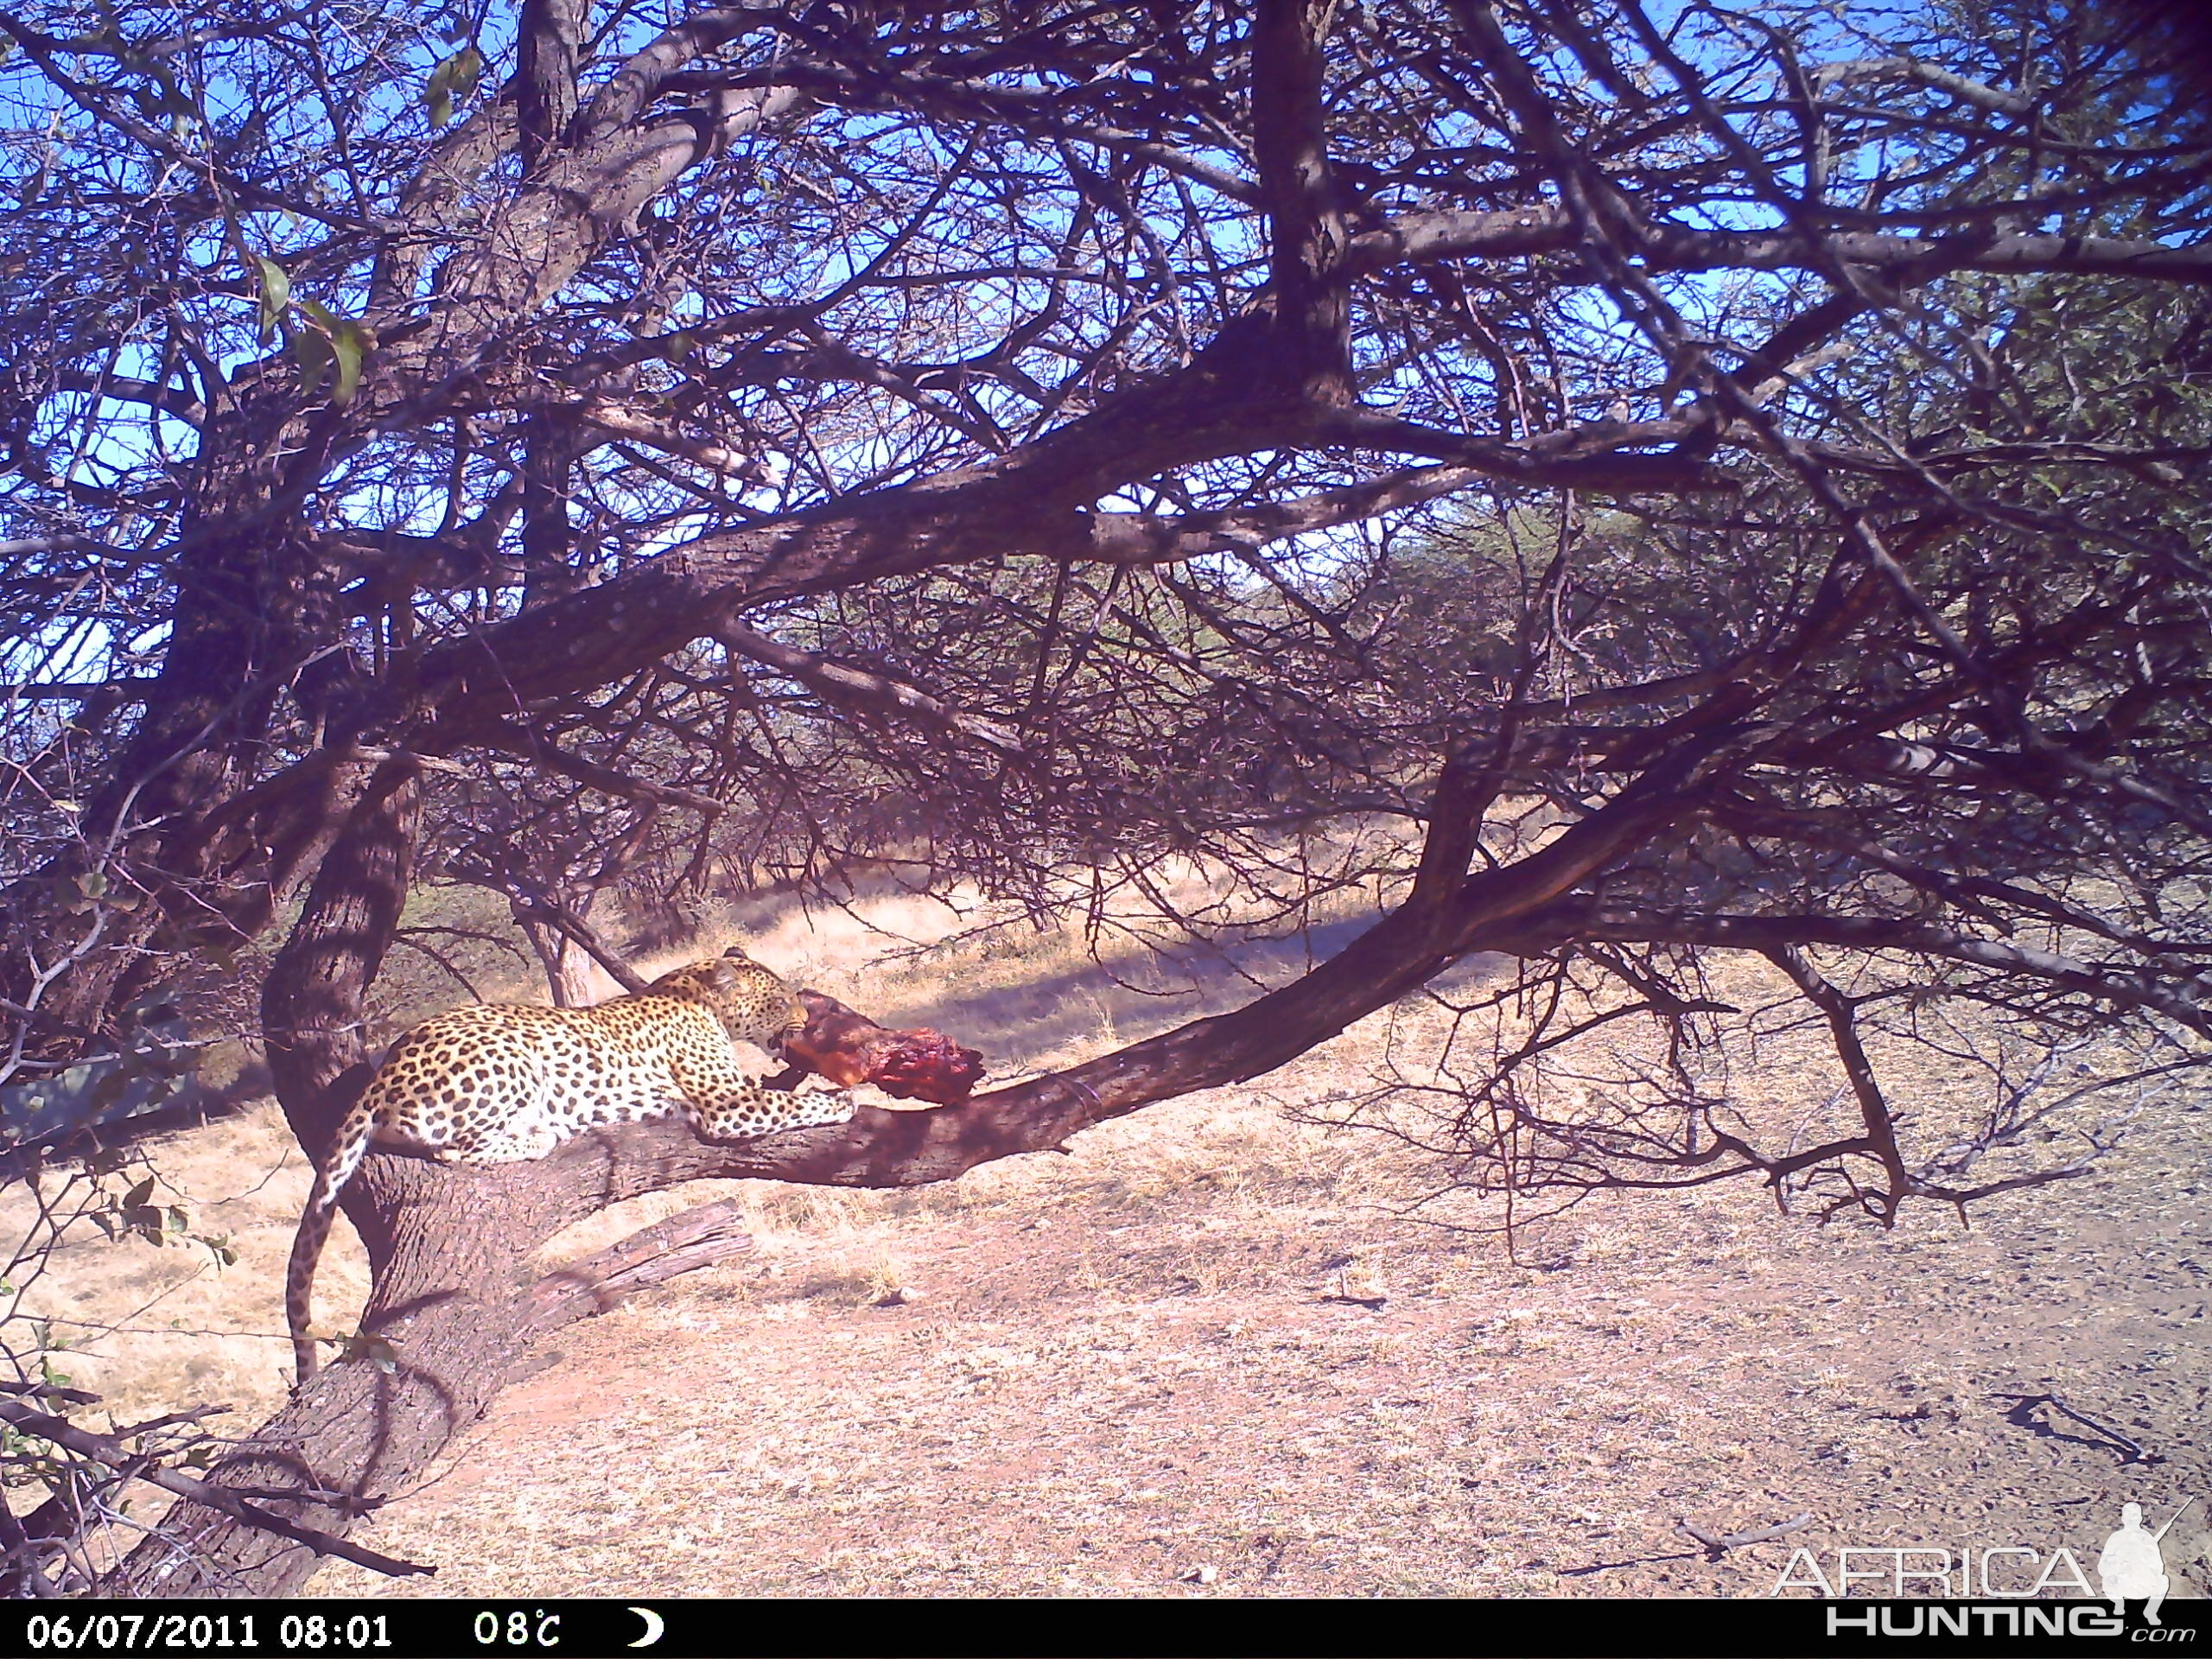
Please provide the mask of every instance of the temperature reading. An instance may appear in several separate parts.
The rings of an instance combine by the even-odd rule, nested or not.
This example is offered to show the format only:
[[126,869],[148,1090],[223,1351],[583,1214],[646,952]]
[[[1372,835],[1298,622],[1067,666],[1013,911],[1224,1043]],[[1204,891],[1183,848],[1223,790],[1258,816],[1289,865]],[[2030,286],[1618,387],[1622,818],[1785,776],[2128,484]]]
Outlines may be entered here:
[[474,1638],[480,1647],[553,1649],[559,1644],[560,1614],[543,1611],[526,1612],[518,1610],[504,1614],[487,1609],[476,1615],[474,1626]]

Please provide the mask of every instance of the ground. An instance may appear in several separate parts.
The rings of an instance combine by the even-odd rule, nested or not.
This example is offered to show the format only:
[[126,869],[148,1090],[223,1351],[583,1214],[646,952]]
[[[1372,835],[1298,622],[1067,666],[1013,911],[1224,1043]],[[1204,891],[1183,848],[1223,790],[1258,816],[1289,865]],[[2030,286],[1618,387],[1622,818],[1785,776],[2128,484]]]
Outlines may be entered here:
[[[576,1329],[375,1533],[378,1547],[441,1566],[436,1580],[395,1587],[443,1595],[819,1594],[1765,1595],[1800,1546],[1832,1572],[1838,1546],[2070,1548],[2088,1573],[2126,1500],[2159,1522],[2205,1481],[2212,1273],[2200,1154],[2070,1192],[2054,1211],[1985,1217],[1970,1234],[1936,1215],[1892,1237],[1818,1237],[1726,1200],[1675,1201],[1544,1231],[1535,1268],[1513,1268],[1496,1243],[1444,1236],[1349,1203],[1340,1171],[1132,1186],[1122,1173],[1154,1138],[1203,1138],[1255,1109],[1201,1099],[1093,1135],[1046,1178],[988,1179],[964,1199],[819,1205],[771,1196],[760,1253]],[[1809,1514],[1809,1528],[1712,1562],[1675,1528],[1681,1517],[1725,1534]],[[2056,1393],[2163,1459],[2139,1466],[2050,1409],[2018,1413],[2013,1395]],[[2168,1538],[2168,1567],[2209,1583],[2201,1507]],[[318,1592],[374,1592],[374,1577],[340,1563],[317,1577]],[[1335,1300],[1345,1256],[1382,1308]]]
[[[2126,1150],[2097,1176],[1955,1215],[1923,1207],[1891,1233],[1783,1217],[1751,1190],[1611,1199],[1500,1236],[1441,1229],[1409,1206],[1427,1168],[1388,1142],[1283,1116],[1332,1097],[1381,1039],[1374,1024],[1262,1081],[1163,1105],[938,1190],[869,1194],[711,1182],[623,1207],[555,1243],[565,1258],[706,1198],[736,1196],[752,1216],[756,1250],[563,1332],[420,1487],[397,1497],[363,1541],[439,1567],[435,1578],[391,1582],[340,1562],[317,1574],[316,1595],[1767,1595],[1795,1560],[1834,1574],[1839,1548],[2030,1548],[2042,1570],[2063,1547],[2088,1574],[2126,1501],[2158,1524],[2199,1495],[2164,1544],[2177,1595],[2212,1589],[2212,1112],[2201,1096],[2169,1096],[2139,1116]],[[283,1352],[275,1292],[306,1171],[267,1112],[204,1131],[191,1161],[196,1217],[236,1228],[237,1268],[192,1273],[185,1249],[99,1245],[54,1281],[91,1310],[163,1298],[132,1322],[185,1327],[83,1366],[120,1403],[223,1397],[249,1425],[276,1398]],[[920,1017],[986,1049],[1000,1075],[1090,1052],[1186,1014],[1119,988],[1065,943],[1018,938],[964,946],[961,1004],[931,1000],[944,962],[863,971],[848,916],[752,918],[762,959],[887,1019]],[[1711,1560],[1676,1524],[1738,1533],[1811,1516],[1798,1531]],[[361,1282],[354,1266],[326,1274],[326,1325],[341,1324]],[[2030,1396],[2051,1395],[2145,1449],[2131,1453]],[[284,1167],[231,1196],[255,1157]]]

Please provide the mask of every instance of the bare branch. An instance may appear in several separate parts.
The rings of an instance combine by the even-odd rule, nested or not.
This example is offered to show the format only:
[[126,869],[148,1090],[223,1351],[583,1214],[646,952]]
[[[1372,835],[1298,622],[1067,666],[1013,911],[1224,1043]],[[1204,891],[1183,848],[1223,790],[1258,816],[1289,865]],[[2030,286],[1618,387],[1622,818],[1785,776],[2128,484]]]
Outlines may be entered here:
[[429,1574],[436,1568],[382,1554],[317,1529],[302,1527],[223,1487],[161,1465],[148,1454],[132,1452],[113,1438],[83,1430],[65,1421],[0,1397],[0,1418],[16,1428],[99,1461],[111,1468],[228,1515],[251,1528],[302,1544],[321,1555],[333,1555],[390,1576]]

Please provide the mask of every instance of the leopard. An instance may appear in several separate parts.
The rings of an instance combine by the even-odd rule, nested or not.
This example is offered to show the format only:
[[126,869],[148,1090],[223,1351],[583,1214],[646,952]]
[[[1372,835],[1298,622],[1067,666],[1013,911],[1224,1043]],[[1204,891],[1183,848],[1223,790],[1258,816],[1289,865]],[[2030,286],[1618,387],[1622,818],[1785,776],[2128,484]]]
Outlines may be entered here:
[[537,1160],[588,1128],[682,1113],[705,1140],[726,1143],[784,1129],[845,1122],[855,1111],[849,1090],[772,1090],[741,1065],[734,1042],[753,1043],[777,1057],[807,1023],[807,1009],[790,985],[734,946],[720,957],[667,972],[637,992],[583,1008],[477,1003],[454,1008],[413,1027],[394,1042],[346,1116],[317,1167],[288,1267],[284,1294],[298,1389],[318,1370],[317,1340],[308,1333],[312,1286],[340,1195],[372,1145],[466,1166]]

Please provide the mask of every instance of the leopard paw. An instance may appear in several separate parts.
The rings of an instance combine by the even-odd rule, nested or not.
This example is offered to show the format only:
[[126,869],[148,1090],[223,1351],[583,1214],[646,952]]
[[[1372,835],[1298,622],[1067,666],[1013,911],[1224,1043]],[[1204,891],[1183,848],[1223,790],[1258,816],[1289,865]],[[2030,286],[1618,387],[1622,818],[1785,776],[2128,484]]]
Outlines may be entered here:
[[804,1104],[802,1114],[796,1121],[796,1124],[811,1127],[841,1123],[849,1121],[855,1114],[857,1108],[849,1090],[839,1089],[831,1090],[812,1091],[799,1096]]

